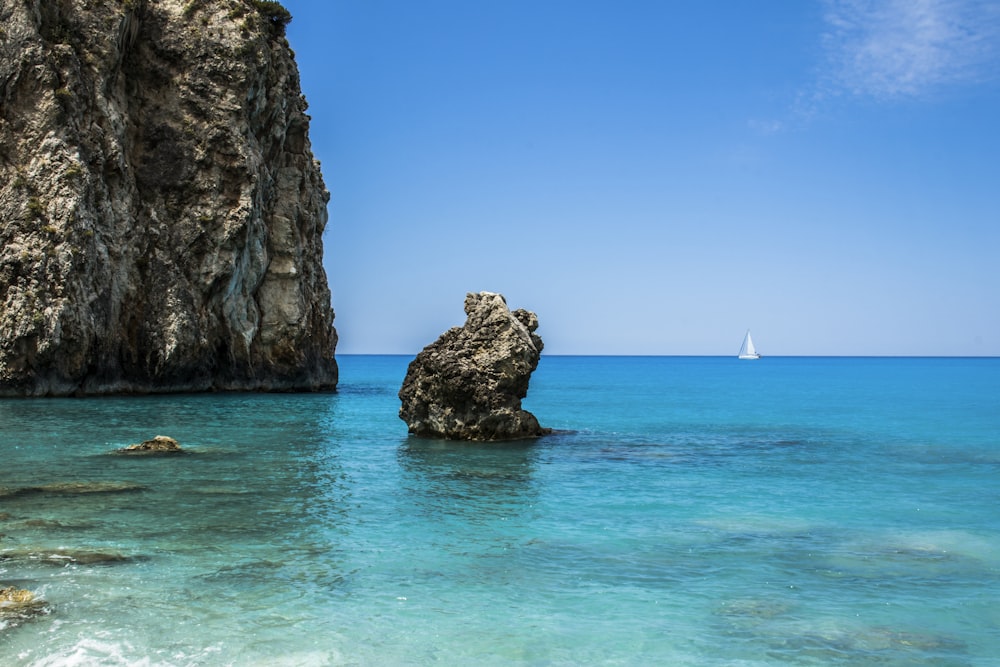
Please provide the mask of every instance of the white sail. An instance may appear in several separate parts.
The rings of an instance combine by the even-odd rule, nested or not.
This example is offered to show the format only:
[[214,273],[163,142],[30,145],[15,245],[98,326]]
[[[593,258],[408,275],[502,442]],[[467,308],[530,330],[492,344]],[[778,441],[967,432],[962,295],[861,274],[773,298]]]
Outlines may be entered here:
[[740,359],[759,359],[760,357],[759,353],[757,353],[750,334],[750,331],[748,330],[741,346],[738,357]]

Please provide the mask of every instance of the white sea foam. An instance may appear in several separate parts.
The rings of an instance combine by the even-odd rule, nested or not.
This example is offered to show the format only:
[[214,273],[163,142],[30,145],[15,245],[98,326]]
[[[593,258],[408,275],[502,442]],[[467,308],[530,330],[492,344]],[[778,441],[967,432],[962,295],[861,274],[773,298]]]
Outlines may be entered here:
[[252,658],[240,660],[239,663],[248,667],[325,667],[330,665],[343,664],[347,661],[337,652],[316,650],[318,651],[292,651],[280,655],[264,657],[256,659]]
[[136,648],[126,642],[95,638],[84,638],[63,651],[37,659],[29,663],[33,667],[140,667],[170,667],[171,663],[154,661],[147,656],[137,654]]

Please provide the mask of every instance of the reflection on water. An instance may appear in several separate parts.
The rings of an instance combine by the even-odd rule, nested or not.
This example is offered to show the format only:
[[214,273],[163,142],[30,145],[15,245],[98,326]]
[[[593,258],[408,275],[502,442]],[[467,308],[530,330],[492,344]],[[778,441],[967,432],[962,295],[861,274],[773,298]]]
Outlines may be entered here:
[[494,443],[465,443],[443,440],[410,437],[398,449],[398,458],[403,475],[402,482],[416,510],[432,521],[440,519],[446,514],[477,525],[498,518],[510,519],[527,513],[538,498],[533,476],[538,454],[534,441]]

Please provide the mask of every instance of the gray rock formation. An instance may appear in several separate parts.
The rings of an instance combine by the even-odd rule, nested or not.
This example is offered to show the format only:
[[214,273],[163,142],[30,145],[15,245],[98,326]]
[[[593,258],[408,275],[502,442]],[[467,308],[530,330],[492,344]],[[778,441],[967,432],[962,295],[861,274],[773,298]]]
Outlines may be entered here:
[[177,440],[168,436],[157,435],[153,438],[136,444],[132,444],[120,449],[116,450],[116,453],[131,455],[148,455],[167,454],[171,455],[184,453],[183,449],[180,445]]
[[45,601],[39,598],[31,591],[8,586],[9,587],[0,587],[0,630],[14,626],[43,614],[48,614],[52,610]]
[[143,557],[130,556],[116,551],[97,551],[81,549],[74,549],[58,548],[53,550],[41,549],[26,549],[6,550],[0,553],[0,561],[29,562],[33,564],[43,564],[58,567],[64,567],[69,564],[92,565],[103,565],[124,564],[147,559]]
[[399,395],[402,404],[399,415],[407,424],[410,433],[421,436],[480,441],[506,440],[540,436],[551,431],[540,426],[535,416],[521,408],[521,401],[527,394],[531,374],[537,366],[543,346],[541,338],[535,332],[539,324],[535,314],[522,309],[510,312],[503,295],[487,292],[467,295],[465,301],[466,322],[464,326],[452,328],[420,352],[410,364]]
[[259,0],[0,0],[0,396],[219,390],[322,390],[336,387],[335,334],[328,284],[322,265],[322,235],[329,196],[308,142],[309,121],[293,55],[283,34],[288,15],[278,3]]

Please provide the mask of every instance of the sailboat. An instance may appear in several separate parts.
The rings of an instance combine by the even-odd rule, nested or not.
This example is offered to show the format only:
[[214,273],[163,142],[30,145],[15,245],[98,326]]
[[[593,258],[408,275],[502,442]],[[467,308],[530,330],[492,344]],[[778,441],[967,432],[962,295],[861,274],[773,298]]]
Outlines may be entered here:
[[743,360],[758,359],[760,358],[760,354],[756,352],[750,333],[748,328],[739,352],[738,358]]

